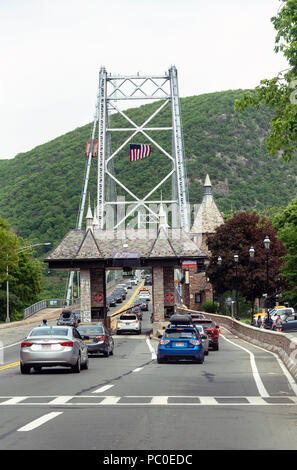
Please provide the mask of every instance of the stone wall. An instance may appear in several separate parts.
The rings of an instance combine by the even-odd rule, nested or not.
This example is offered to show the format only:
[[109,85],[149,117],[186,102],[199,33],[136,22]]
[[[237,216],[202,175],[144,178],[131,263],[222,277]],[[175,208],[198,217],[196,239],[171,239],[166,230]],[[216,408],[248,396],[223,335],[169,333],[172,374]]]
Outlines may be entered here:
[[[210,314],[203,312],[199,312],[204,314],[207,318],[211,318],[216,324],[226,329],[240,338],[265,349],[278,355],[285,365],[295,380],[297,380],[297,337],[286,333],[280,333],[269,330],[262,329],[244,324],[228,316],[215,314]],[[186,314],[191,312],[191,310],[178,308],[178,313]],[[197,311],[192,311],[194,314]]]
[[153,283],[152,281],[153,300],[152,298],[153,303],[154,321],[157,322],[162,322],[164,319],[164,286],[163,267],[154,267],[152,270],[152,277]]

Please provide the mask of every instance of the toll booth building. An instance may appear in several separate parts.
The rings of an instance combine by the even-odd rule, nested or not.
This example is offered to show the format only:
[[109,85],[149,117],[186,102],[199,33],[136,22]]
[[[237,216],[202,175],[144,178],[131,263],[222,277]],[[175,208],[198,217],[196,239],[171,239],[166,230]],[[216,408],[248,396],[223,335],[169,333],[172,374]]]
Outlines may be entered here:
[[174,280],[174,269],[181,269],[184,261],[202,262],[209,257],[182,229],[174,229],[164,225],[157,228],[153,233],[149,230],[144,229],[124,230],[102,230],[87,226],[86,230],[76,229],[69,231],[58,245],[44,261],[48,263],[49,269],[80,272],[80,307],[83,321],[88,318],[92,320],[102,318],[105,313],[106,283],[106,271],[119,268],[146,269],[152,269],[152,295],[154,322],[162,322],[165,318],[165,313],[173,313],[176,302],[176,292]]

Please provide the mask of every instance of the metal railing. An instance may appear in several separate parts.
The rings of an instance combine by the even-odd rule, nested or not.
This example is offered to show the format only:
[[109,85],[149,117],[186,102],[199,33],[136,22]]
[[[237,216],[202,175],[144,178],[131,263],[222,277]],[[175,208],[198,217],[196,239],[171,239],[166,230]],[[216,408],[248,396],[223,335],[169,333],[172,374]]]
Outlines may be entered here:
[[65,303],[65,299],[47,299],[38,302],[30,306],[24,310],[24,319],[25,319],[31,316],[41,310],[47,308],[57,308],[64,307]]

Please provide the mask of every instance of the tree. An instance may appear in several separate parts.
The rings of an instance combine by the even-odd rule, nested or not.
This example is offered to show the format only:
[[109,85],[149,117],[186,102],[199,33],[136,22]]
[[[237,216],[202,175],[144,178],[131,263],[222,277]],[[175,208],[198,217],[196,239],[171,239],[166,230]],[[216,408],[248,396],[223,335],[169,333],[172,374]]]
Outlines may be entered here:
[[[255,213],[244,212],[235,214],[233,217],[217,228],[216,232],[208,236],[208,247],[212,254],[207,271],[208,276],[216,291],[221,293],[229,290],[236,289],[245,297],[251,299],[251,267],[249,249],[253,246],[255,250],[255,255],[253,265],[253,284],[255,297],[261,297],[263,293],[266,293],[266,254],[263,240],[268,235],[271,241],[269,253],[269,281],[270,293],[276,293],[285,287],[285,283],[280,276],[280,268],[284,263],[283,258],[287,253],[283,244],[277,237],[277,232],[271,222]],[[237,285],[236,282],[236,277],[234,257],[235,253],[239,256],[237,270]],[[221,267],[218,263],[219,255],[222,259]]]
[[277,214],[272,217],[272,223],[278,231],[278,236],[282,241],[287,250],[287,253],[285,257],[285,263],[282,269],[282,273],[287,281],[290,288],[284,292],[284,299],[290,302],[290,305],[297,307],[297,198],[295,198],[286,207],[281,209]]
[[282,0],[283,5],[276,16],[272,17],[271,20],[277,32],[274,49],[276,53],[282,52],[287,60],[289,66],[285,73],[280,72],[277,77],[270,79],[263,79],[255,90],[245,93],[241,99],[235,101],[235,110],[243,111],[249,106],[256,106],[258,110],[262,104],[269,108],[273,113],[270,132],[266,142],[269,153],[273,155],[281,151],[284,161],[290,161],[297,148],[297,102],[296,98],[297,86],[297,0]]
[[41,274],[42,272],[41,263],[32,257],[32,252],[22,252],[21,241],[23,245],[23,240],[18,239],[16,235],[12,232],[10,226],[4,219],[0,218],[0,320],[4,321],[6,314],[6,304],[7,300],[6,291],[6,283],[8,280],[10,289],[9,302],[10,318],[14,320],[23,315],[23,310],[30,305],[39,300],[39,294],[41,290]]

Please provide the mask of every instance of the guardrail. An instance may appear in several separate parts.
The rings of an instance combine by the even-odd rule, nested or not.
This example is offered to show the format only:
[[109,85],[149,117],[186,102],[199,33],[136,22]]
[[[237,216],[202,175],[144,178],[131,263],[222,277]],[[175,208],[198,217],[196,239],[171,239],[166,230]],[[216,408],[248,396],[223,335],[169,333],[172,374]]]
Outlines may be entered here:
[[39,311],[46,308],[55,308],[64,307],[65,303],[65,299],[47,299],[38,302],[30,306],[24,310],[24,319],[28,318]]

